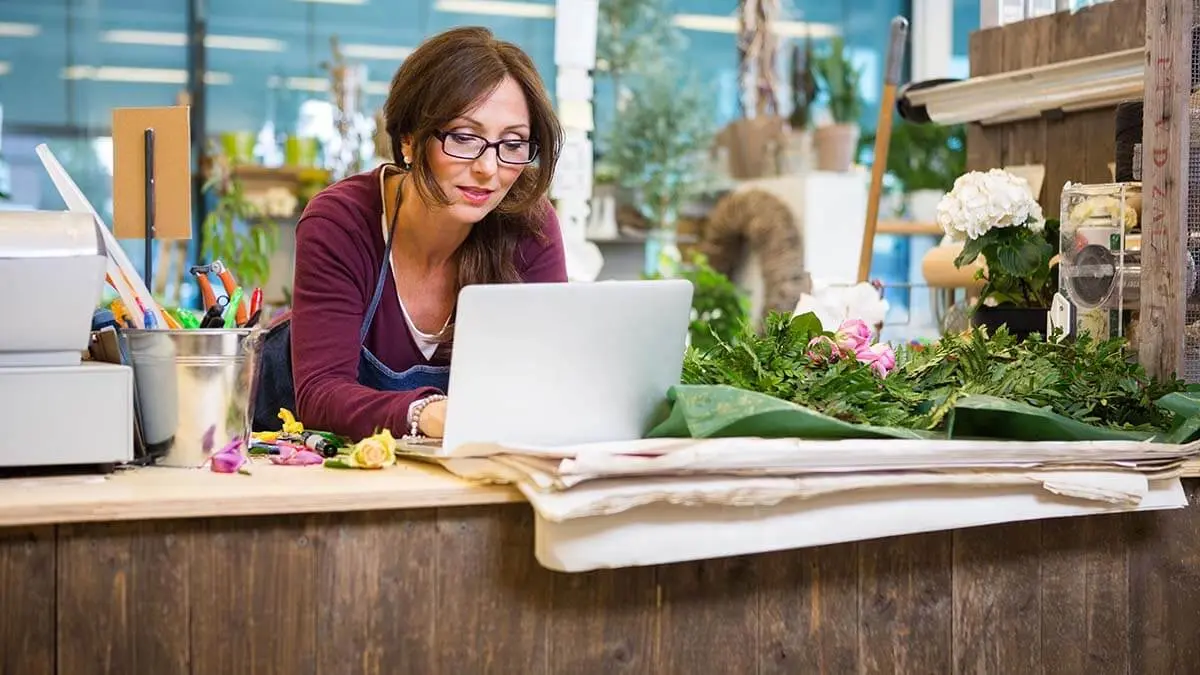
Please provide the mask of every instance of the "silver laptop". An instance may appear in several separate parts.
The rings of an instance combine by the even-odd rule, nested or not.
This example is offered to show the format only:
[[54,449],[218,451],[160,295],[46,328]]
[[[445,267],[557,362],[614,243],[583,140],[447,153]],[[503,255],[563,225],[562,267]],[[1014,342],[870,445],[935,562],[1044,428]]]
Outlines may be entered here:
[[421,451],[442,456],[454,454],[466,443],[501,443],[531,448],[638,439],[648,430],[670,387],[679,382],[689,326],[693,288],[687,280],[651,280],[466,286],[459,294],[444,440],[420,444]]

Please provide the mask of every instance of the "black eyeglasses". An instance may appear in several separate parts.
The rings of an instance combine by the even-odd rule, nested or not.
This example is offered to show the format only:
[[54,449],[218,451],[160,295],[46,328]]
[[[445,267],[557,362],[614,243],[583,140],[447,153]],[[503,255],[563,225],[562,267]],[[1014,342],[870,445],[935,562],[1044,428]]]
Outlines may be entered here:
[[509,139],[491,142],[484,138],[473,134],[454,132],[435,131],[433,135],[441,141],[443,150],[447,155],[461,159],[474,160],[479,158],[490,148],[496,148],[498,160],[507,164],[521,165],[531,163],[537,159],[539,149],[537,142],[517,139]]

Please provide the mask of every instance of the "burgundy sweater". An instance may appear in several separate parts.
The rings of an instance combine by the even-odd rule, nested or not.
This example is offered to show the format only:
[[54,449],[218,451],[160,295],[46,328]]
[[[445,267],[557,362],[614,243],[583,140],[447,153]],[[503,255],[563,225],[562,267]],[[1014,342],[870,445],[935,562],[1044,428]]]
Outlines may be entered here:
[[[382,207],[378,168],[340,180],[317,195],[307,205],[297,225],[291,335],[293,373],[298,419],[311,428],[329,431],[360,439],[386,427],[397,437],[408,432],[407,416],[409,405],[419,398],[440,392],[431,388],[399,392],[381,392],[356,383],[360,354],[359,331],[369,305],[385,253],[381,219]],[[415,344],[400,306],[393,276],[388,267],[380,303],[364,344],[386,366],[399,373],[415,365],[448,365],[442,348],[427,360]],[[530,237],[518,246],[515,263],[524,282],[558,282],[567,280],[561,231],[553,209],[548,209],[542,228],[545,241]]]

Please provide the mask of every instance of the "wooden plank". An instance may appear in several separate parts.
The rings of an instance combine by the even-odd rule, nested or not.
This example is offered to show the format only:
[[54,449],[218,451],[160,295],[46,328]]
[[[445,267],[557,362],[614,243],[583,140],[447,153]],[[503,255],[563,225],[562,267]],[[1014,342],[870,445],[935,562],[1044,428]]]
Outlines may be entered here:
[[315,467],[277,466],[264,460],[255,462],[250,476],[220,474],[204,469],[149,467],[122,471],[112,476],[62,477],[0,480],[0,527],[39,524],[257,515],[292,513],[321,513],[523,502],[519,492],[511,487],[477,484],[462,480],[437,466],[403,462],[382,471],[338,471]]
[[[1005,162],[1003,151],[1003,131],[996,127],[985,127],[979,124],[967,124],[966,146],[968,170],[986,170],[1003,166]],[[975,77],[1000,73],[1004,68],[1004,52],[1005,44],[1003,27],[972,32],[969,38],[969,60],[970,76]]]
[[190,557],[190,538],[186,530],[173,532],[174,524],[119,523],[112,525],[67,525],[59,529],[57,579],[58,611],[58,662],[60,672],[122,675],[126,673],[189,674],[188,609],[187,573]]
[[[136,671],[161,675],[191,675],[191,637],[188,629],[190,621],[192,562],[194,553],[193,532],[197,529],[195,523],[184,521],[142,521],[137,524],[137,537],[132,541],[131,554],[133,568],[130,613],[136,636],[132,649]],[[89,526],[92,531],[109,526]]]
[[1041,640],[1043,673],[1127,673],[1130,667],[1129,646],[1127,635],[1129,623],[1128,529],[1129,520],[1123,515],[1107,515],[1077,519],[1056,519],[1043,522],[1041,583],[1042,603],[1042,623]]
[[439,605],[434,628],[439,647],[437,672],[446,675],[462,673],[506,675],[515,672],[530,675],[549,673],[547,641],[552,573],[539,565],[533,557],[533,511],[527,506],[438,509],[438,558],[436,582]]
[[1163,377],[1182,376],[1184,363],[1184,267],[1181,263],[1186,251],[1189,181],[1189,99],[1192,64],[1191,36],[1195,9],[1193,3],[1174,0],[1147,0],[1146,41],[1148,51],[1143,132],[1143,270],[1139,320],[1143,335],[1153,335],[1155,339],[1139,340],[1138,360],[1151,376]]
[[128,610],[130,605],[131,543],[136,526],[122,523],[102,530],[65,526],[59,529],[57,578],[58,610],[57,633],[59,671],[66,673],[87,672],[99,675],[117,675],[136,672],[132,653],[134,633]]
[[754,558],[750,556],[739,556],[658,567],[658,585],[661,590],[661,607],[658,626],[659,643],[655,673],[672,674],[756,672],[759,650],[758,578]]
[[304,675],[316,673],[313,640],[317,639],[317,615],[322,609],[316,604],[315,529],[309,517],[292,517],[215,519],[203,521],[203,529],[194,532],[194,550],[191,574],[191,630],[192,668],[195,673]]
[[760,628],[760,675],[784,675],[796,673],[830,674],[859,672],[858,560],[858,544],[849,543],[802,550],[762,554],[758,557]]
[[1043,673],[1086,673],[1089,649],[1087,620],[1088,614],[1088,586],[1085,572],[1089,555],[1085,529],[1076,518],[1049,519],[1042,523],[1042,548],[1040,577],[1042,622],[1040,637]]
[[[1009,25],[1003,28],[1003,71],[1006,72],[1030,68],[1048,63],[1055,45],[1058,25],[1055,14]],[[1046,166],[1059,160],[1047,154],[1047,120],[1039,118],[999,125],[1002,136],[1004,166],[1023,165],[1039,165]],[[1053,202],[1048,198],[1053,191],[1046,190],[1044,183],[1041,192],[1036,197],[1042,205],[1044,211],[1050,209]]]
[[654,567],[616,569],[574,574],[552,574],[551,626],[547,647],[550,673],[639,674],[652,675],[656,674],[655,647],[658,592]]
[[953,557],[954,673],[1041,673],[1041,610],[1039,581],[1041,522],[1030,522],[963,529],[954,532]]
[[56,607],[55,578],[56,558],[55,529],[50,527],[0,529],[0,675],[53,675],[59,671],[56,659]]
[[952,578],[951,533],[941,532],[863,542],[859,546],[859,634],[860,672],[925,674],[950,672],[952,667]]
[[[434,582],[437,568],[437,514],[432,510],[313,516],[313,529],[321,534],[316,538],[316,604],[318,608],[316,653],[317,671],[323,675],[388,675],[392,673],[435,673],[438,646],[433,628],[439,610]],[[452,641],[452,635],[441,635],[442,639]]]
[[[1200,660],[1200,615],[1196,612],[1200,604],[1200,517],[1195,506],[1183,509],[1131,515],[1132,539],[1130,553],[1129,616],[1130,664],[1132,673],[1149,675],[1193,672]],[[1200,498],[1200,483],[1186,480],[1184,484],[1190,504],[1195,505]]]

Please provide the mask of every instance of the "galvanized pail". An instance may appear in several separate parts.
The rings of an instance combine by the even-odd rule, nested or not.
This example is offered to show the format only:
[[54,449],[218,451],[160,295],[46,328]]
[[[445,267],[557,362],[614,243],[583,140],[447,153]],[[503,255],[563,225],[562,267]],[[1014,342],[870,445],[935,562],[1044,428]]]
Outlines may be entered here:
[[252,364],[246,353],[248,340],[254,329],[187,329],[181,330],[123,330],[134,374],[136,396],[144,438],[149,454],[159,456],[158,465],[199,468],[215,452],[235,438],[247,441],[249,434],[248,411],[252,382]]

